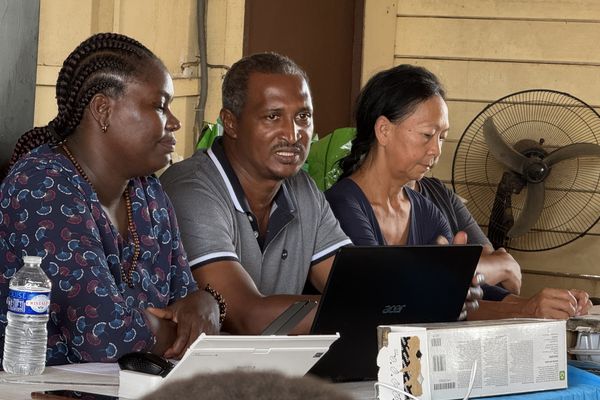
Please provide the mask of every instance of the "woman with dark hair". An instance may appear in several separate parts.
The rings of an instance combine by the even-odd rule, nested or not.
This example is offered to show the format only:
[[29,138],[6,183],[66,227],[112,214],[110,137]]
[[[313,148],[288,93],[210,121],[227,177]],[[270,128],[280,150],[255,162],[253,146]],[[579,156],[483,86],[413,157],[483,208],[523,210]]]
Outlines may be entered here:
[[172,79],[162,62],[149,50],[137,41],[119,34],[106,33],[94,35],[82,43],[67,57],[59,74],[56,89],[58,114],[47,126],[27,132],[18,142],[12,160],[14,164],[0,189],[0,256],[0,344],[3,351],[9,280],[21,265],[23,255],[43,256],[42,267],[53,283],[48,330],[47,365],[94,361],[113,362],[126,352],[146,350],[168,357],[179,357],[201,332],[216,333],[219,329],[219,313],[224,316],[225,306],[220,296],[208,285],[200,291],[190,271],[171,204],[153,173],[167,164],[175,145],[174,133],[180,128],[180,123],[169,108],[174,95]]
[[[449,211],[455,202],[444,204],[449,195],[439,189],[441,182],[437,185],[436,193],[432,193],[431,181],[422,179],[437,161],[449,128],[448,113],[444,91],[435,75],[420,66],[401,65],[374,75],[365,86],[358,97],[356,109],[357,132],[349,155],[339,161],[342,172],[339,181],[325,193],[343,229],[356,245],[389,245],[447,243],[466,243],[468,239],[463,231],[452,232],[448,220],[429,198]],[[588,294],[582,290],[545,289],[530,298],[519,297],[498,286],[483,285],[483,300],[478,309],[469,311],[469,319],[491,319],[517,317],[569,318],[570,316],[586,314],[591,306]],[[500,270],[519,268],[513,258],[503,249],[493,250],[485,241],[477,272],[487,272],[495,268]],[[520,288],[520,272],[518,280],[510,282],[510,288],[517,293]],[[493,283],[503,282],[502,273],[493,270]],[[413,190],[416,181],[419,190],[427,196]],[[475,278],[473,282],[482,283],[482,279]]]
[[[460,231],[454,239],[448,222],[437,207],[422,195],[406,186],[411,181],[421,179],[436,161],[449,128],[448,116],[444,90],[435,76],[424,68],[408,65],[402,65],[380,72],[371,78],[362,90],[357,100],[356,111],[357,132],[349,155],[341,159],[339,164],[342,170],[339,180],[325,194],[342,228],[355,245],[405,245],[466,243],[466,235]],[[466,318],[467,309],[477,308],[479,303],[475,299],[481,297],[482,275],[476,275],[460,319]]]
[[377,74],[371,78],[359,95],[356,108],[356,122],[357,130],[350,154],[339,161],[342,172],[339,181],[326,192],[326,196],[343,229],[355,245],[390,245],[447,243],[452,241],[452,233],[447,221],[436,207],[420,194],[404,186],[409,182],[422,178],[438,157],[449,128],[447,107],[444,99],[445,93],[437,78],[424,68],[407,65],[401,65]]

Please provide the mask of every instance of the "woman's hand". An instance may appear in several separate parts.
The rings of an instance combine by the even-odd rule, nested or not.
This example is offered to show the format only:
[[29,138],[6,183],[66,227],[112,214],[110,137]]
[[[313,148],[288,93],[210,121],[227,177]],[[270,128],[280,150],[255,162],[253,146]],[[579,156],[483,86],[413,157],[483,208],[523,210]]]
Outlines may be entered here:
[[519,265],[509,253],[503,248],[493,249],[492,245],[485,245],[482,252],[477,268],[477,272],[483,273],[486,278],[486,283],[493,285],[501,283],[504,288],[513,294],[517,295],[520,293],[522,278],[521,269]]
[[219,306],[215,299],[207,292],[203,290],[198,290],[184,298],[178,300],[174,303],[163,309],[153,308],[146,308],[147,312],[160,319],[174,322],[176,325],[176,338],[162,355],[167,358],[181,358],[187,349],[197,338],[203,332],[209,334],[218,334],[220,329],[219,320]]
[[471,285],[467,293],[466,299],[461,312],[459,316],[458,320],[466,320],[468,312],[476,310],[479,308],[479,300],[481,300],[483,296],[483,291],[481,285],[485,282],[485,278],[483,274],[476,272],[472,280]]
[[[483,293],[481,286],[485,281],[484,275],[480,273],[476,272],[472,280],[471,285],[467,293],[466,299],[461,312],[459,315],[458,320],[466,320],[468,311],[472,310],[476,310],[479,308],[479,304],[478,300],[482,299]],[[453,245],[466,245],[468,241],[467,233],[463,231],[458,231],[454,236],[452,242]],[[436,241],[436,244],[441,245],[449,245],[448,241],[444,236],[439,236]]]
[[[452,239],[452,244],[457,245],[464,245],[468,243],[467,233],[463,231],[458,231],[454,236]],[[447,239],[443,236],[439,235],[436,239],[435,244],[440,245],[448,245],[449,243]]]
[[[529,317],[559,319],[567,319],[574,316],[587,315],[592,306],[588,293],[584,291],[576,289],[565,290],[565,289],[545,288],[529,299],[522,298],[518,299],[522,304],[521,309],[523,317]],[[515,301],[512,297],[506,301]]]

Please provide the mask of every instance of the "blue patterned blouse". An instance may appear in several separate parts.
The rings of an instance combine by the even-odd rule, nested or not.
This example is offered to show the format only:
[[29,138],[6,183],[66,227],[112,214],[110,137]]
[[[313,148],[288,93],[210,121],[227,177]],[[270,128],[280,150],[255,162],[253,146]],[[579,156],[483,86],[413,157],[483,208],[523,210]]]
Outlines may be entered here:
[[130,181],[128,187],[132,203],[133,221],[139,236],[141,250],[138,263],[132,275],[133,289],[121,280],[121,268],[128,270],[132,261],[134,245],[129,237],[124,238],[109,221],[92,187],[78,172],[70,160],[46,144],[35,149],[14,166],[0,188],[0,353],[3,354],[9,280],[22,264],[22,256],[35,255],[43,257],[42,267],[52,282],[50,317],[48,332],[47,365],[83,362],[112,362],[125,353],[136,350],[149,350],[156,340],[148,327],[142,309],[150,306],[162,308],[197,289],[180,238],[179,230],[171,204],[156,177],[137,178]]

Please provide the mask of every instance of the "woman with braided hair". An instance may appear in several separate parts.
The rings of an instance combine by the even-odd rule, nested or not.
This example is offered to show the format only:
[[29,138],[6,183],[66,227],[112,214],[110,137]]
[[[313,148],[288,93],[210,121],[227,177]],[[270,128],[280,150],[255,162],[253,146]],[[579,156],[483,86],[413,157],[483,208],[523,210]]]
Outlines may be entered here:
[[137,41],[119,34],[106,33],[95,35],[84,41],[67,57],[59,74],[56,89],[58,115],[45,127],[33,129],[22,136],[17,145],[11,161],[13,165],[0,189],[0,351],[3,350],[7,307],[8,283],[26,255],[43,256],[42,266],[52,283],[47,360],[48,365],[94,361],[112,362],[125,353],[144,350],[168,357],[180,357],[201,332],[217,333],[225,312],[225,302],[209,285],[200,291],[190,271],[171,204],[153,173],[167,164],[175,145],[174,133],[181,127],[170,108],[173,95],[173,83],[163,63],[149,50]]

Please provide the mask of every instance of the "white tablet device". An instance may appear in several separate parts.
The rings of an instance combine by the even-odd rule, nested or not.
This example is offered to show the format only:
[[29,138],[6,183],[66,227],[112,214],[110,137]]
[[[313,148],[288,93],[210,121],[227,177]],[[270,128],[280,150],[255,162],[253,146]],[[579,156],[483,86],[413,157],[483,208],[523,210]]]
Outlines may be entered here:
[[340,335],[263,336],[249,336],[227,335],[209,336],[202,333],[190,347],[182,359],[166,377],[164,381],[169,381],[175,378],[179,379],[188,377],[201,372],[214,372],[235,369],[260,370],[275,370],[288,375],[300,376],[305,374],[320,358]]
[[210,373],[222,371],[239,369],[246,370],[271,370],[294,376],[303,376],[328,350],[330,345],[339,338],[339,334],[331,335],[265,336],[209,335],[201,334],[198,338],[190,347],[182,358],[166,377],[125,370],[120,370],[120,378],[119,397],[133,399],[138,398],[156,389],[164,383],[187,378],[200,373]]

